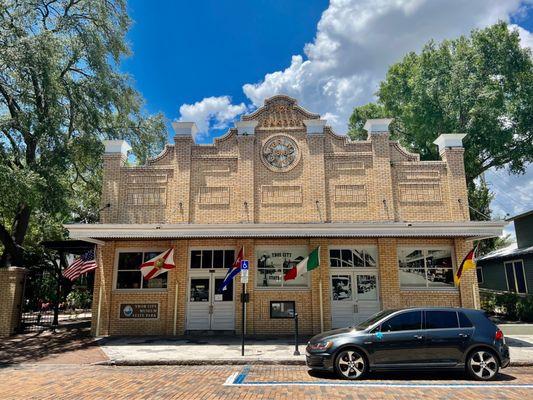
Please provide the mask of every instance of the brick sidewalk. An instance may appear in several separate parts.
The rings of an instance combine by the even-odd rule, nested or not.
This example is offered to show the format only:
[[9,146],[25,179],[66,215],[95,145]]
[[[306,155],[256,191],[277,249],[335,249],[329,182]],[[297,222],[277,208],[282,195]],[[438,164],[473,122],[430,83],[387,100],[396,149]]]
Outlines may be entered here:
[[21,334],[0,340],[0,365],[5,364],[36,363],[59,364],[91,364],[108,360],[107,356],[100,348],[94,338],[90,337],[90,321],[80,322],[64,323],[55,332],[47,331],[36,333]]
[[[499,379],[488,385],[467,380],[461,373],[407,373],[371,374],[358,386],[328,386],[327,383],[341,385],[346,382],[336,379],[333,375],[310,373],[304,366],[250,366],[245,383],[273,381],[278,385],[256,386],[225,386],[229,375],[244,371],[242,366],[188,366],[174,367],[162,366],[138,367],[25,365],[0,369],[0,398],[4,400],[27,399],[121,399],[125,398],[140,399],[290,399],[294,400],[307,399],[401,399],[405,398],[462,400],[479,399],[526,399],[531,397],[531,385],[533,381],[533,368],[526,367],[506,369]],[[299,386],[289,385],[292,380],[304,384]],[[321,386],[305,386],[306,382]],[[368,383],[376,386],[368,388]]]

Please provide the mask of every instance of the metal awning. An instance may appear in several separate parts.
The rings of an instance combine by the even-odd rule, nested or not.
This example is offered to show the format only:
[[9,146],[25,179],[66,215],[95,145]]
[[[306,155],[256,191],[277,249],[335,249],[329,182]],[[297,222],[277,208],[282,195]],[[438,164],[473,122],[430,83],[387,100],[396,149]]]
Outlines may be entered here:
[[94,249],[94,244],[87,243],[87,241],[81,240],[55,240],[53,241],[45,241],[41,242],[42,246],[48,249],[55,250],[61,253],[61,252],[71,254],[80,255],[85,253],[90,250]]
[[178,239],[201,238],[321,238],[376,237],[463,237],[469,239],[479,239],[500,236],[507,221],[463,221],[461,222],[415,222],[411,223],[399,222],[330,223],[284,224],[253,224],[249,223],[235,224],[73,224],[63,225],[69,230],[71,239],[79,239],[98,243],[103,239]]

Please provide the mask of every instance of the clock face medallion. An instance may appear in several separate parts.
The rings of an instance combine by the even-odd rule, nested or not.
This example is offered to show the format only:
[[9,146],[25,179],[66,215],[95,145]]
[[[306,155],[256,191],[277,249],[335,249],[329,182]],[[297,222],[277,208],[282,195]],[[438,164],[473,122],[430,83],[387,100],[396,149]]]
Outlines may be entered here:
[[270,170],[280,172],[290,171],[297,163],[300,155],[298,147],[294,140],[284,135],[276,135],[267,140],[262,149],[262,159],[264,163]]

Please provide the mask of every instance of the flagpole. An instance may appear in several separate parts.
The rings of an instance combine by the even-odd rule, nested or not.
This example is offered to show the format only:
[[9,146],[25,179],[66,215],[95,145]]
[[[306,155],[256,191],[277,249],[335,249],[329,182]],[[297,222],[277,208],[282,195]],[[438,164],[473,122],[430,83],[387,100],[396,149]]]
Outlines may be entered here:
[[178,298],[178,296],[179,282],[176,282],[175,296],[174,309],[174,318],[173,331],[173,335],[176,336],[176,332],[177,316]]
[[[246,317],[245,319],[246,307],[246,284],[242,282],[242,292],[241,296],[242,305],[241,326],[241,356],[244,356],[245,338],[245,325]],[[244,246],[242,246],[242,256],[244,260]],[[242,277],[242,267],[240,272]]]
[[101,307],[102,301],[102,280],[100,280],[99,291],[98,307],[97,316],[97,322],[96,326],[95,335],[97,337],[99,336],[100,326]]
[[320,280],[319,283],[319,297],[320,315],[320,327],[322,333],[324,330],[323,308],[322,287],[322,280]]

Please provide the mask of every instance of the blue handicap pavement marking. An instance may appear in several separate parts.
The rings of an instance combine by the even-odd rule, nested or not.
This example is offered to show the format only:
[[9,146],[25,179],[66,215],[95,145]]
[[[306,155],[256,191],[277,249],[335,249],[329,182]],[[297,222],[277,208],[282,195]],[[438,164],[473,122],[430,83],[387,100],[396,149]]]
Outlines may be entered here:
[[241,269],[246,270],[250,269],[249,268],[249,261],[247,260],[242,260],[241,263]]
[[247,365],[243,368],[241,372],[236,372],[230,375],[223,386],[238,386],[242,387],[265,386],[340,386],[367,387],[402,388],[495,388],[533,388],[533,384],[482,383],[430,383],[404,382],[400,383],[390,382],[346,381],[245,381],[251,367]]

